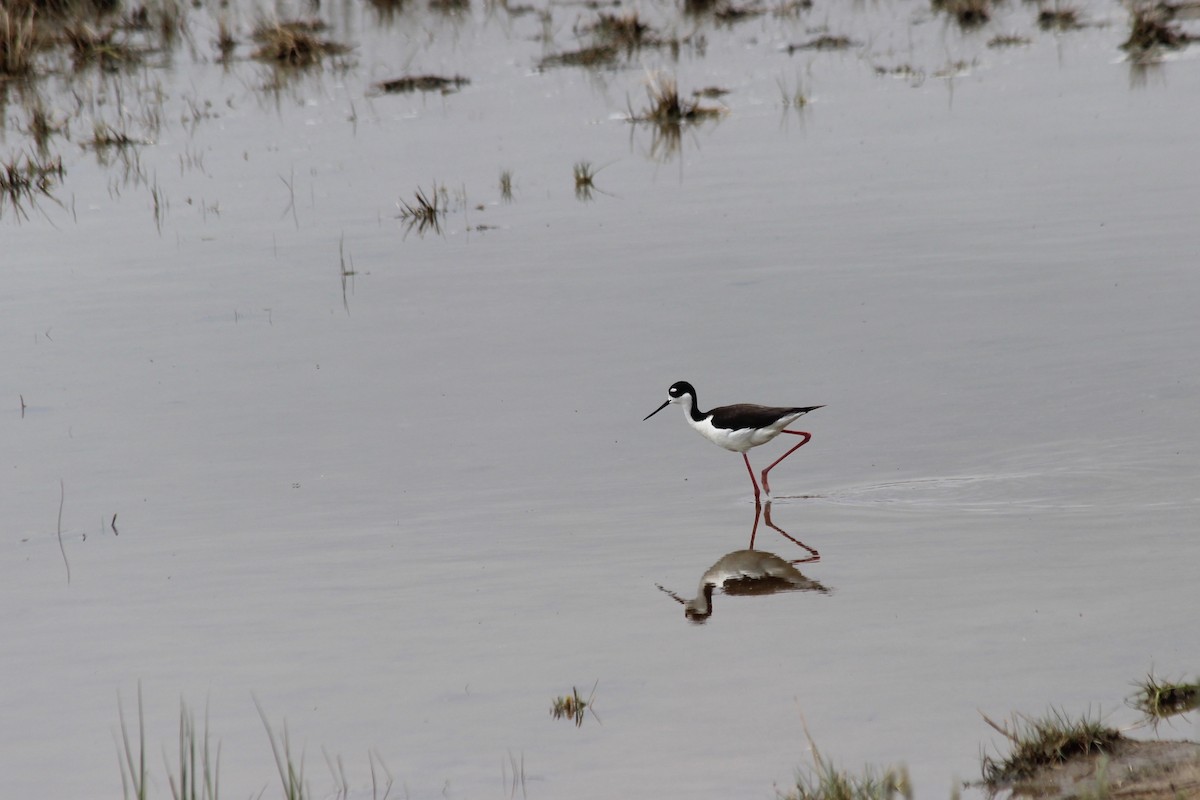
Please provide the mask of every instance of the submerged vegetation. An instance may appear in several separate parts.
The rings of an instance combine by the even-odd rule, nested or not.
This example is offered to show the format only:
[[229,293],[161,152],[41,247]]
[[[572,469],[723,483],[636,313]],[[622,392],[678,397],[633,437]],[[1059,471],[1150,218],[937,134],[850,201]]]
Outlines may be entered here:
[[600,721],[594,710],[594,698],[598,680],[593,686],[587,700],[583,699],[576,687],[572,687],[571,693],[560,696],[553,700],[550,713],[554,719],[569,719],[573,721],[576,727],[581,727],[585,717],[585,712],[591,714],[598,722]]

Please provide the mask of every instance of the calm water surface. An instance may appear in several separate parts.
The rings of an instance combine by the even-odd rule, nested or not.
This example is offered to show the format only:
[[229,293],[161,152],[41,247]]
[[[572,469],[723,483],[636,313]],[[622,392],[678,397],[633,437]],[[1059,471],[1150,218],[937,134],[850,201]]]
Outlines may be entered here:
[[[449,16],[413,6],[385,24],[370,7],[350,2],[327,11],[332,36],[356,44],[350,68],[327,67],[268,92],[269,70],[240,56],[226,69],[211,61],[212,17],[192,10],[192,40],[163,68],[44,82],[49,106],[71,113],[73,85],[98,98],[54,145],[67,171],[57,199],[2,225],[3,490],[0,796],[120,797],[117,703],[143,691],[153,797],[168,797],[181,697],[220,740],[222,794],[272,796],[278,779],[253,698],[303,752],[315,797],[335,793],[321,750],[344,759],[353,797],[370,797],[369,749],[379,754],[409,797],[509,797],[512,760],[523,761],[527,797],[769,797],[809,761],[804,726],[837,764],[908,763],[921,797],[945,797],[998,742],[979,715],[1093,710],[1120,726],[1137,719],[1122,701],[1148,669],[1173,678],[1195,672],[1200,454],[1200,273],[1195,268],[1200,74],[1191,51],[1144,71],[1123,61],[1126,12],[1113,2],[1083,5],[1087,28],[1055,35],[1037,30],[1032,6],[1006,5],[984,29],[965,33],[915,2],[845,8],[819,3],[809,11],[724,25],[655,5],[638,11],[661,31],[705,36],[704,47],[640,51],[610,70],[535,69],[544,54],[580,47],[591,9],[548,5],[550,19],[478,7]],[[823,555],[800,570],[832,591],[714,598],[712,618],[695,626],[656,584],[690,598],[705,569],[748,543],[755,512],[741,459],[696,437],[672,409],[642,423],[676,379],[695,383],[702,403],[827,404],[802,420],[814,439],[772,473],[775,523]],[[676,75],[681,90],[723,86],[728,114],[671,138],[624,118],[644,107],[647,71]],[[138,126],[160,92],[163,123],[135,153],[106,165],[81,144],[93,117]],[[454,94],[373,95],[370,83],[406,73],[464,74],[472,82]],[[451,204],[440,234],[406,228],[396,204],[438,184]],[[553,697],[596,684],[595,712],[579,729],[548,717]],[[822,26],[856,40],[848,52],[785,51]],[[591,200],[576,199],[571,168],[581,160],[598,169]],[[23,110],[10,98],[4,152],[23,148]],[[755,545],[790,561],[804,551],[763,528]],[[1022,48],[986,48],[995,33],[1029,36]],[[811,100],[801,112],[781,102],[798,84]],[[244,39],[256,16],[246,8],[235,20]],[[499,190],[501,171],[512,170],[512,199]],[[752,453],[761,468],[783,447]],[[1191,720],[1168,733],[1200,736]]]

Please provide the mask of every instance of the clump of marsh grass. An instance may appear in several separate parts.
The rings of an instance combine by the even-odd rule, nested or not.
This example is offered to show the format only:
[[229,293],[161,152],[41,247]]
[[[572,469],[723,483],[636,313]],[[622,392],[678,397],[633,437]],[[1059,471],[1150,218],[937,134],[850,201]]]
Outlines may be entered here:
[[53,118],[51,113],[47,108],[40,94],[35,94],[31,100],[27,102],[25,106],[29,116],[23,131],[35,144],[39,153],[43,156],[47,154],[49,141],[52,136],[64,133],[67,129],[67,121]]
[[1130,31],[1128,39],[1119,46],[1135,58],[1147,60],[1163,50],[1182,48],[1194,40],[1171,20],[1174,14],[1172,7],[1162,3],[1141,2],[1134,5],[1130,12]]
[[38,42],[35,25],[35,12],[32,7],[22,8],[6,4],[0,8],[0,75],[12,77],[28,75],[33,71],[35,55],[38,48]]
[[943,12],[953,17],[961,28],[972,28],[980,26],[989,21],[991,16],[991,0],[932,0],[932,9],[936,12]]
[[52,192],[57,183],[61,182],[65,172],[60,158],[42,158],[23,153],[0,163],[0,217],[2,217],[6,205],[10,205],[18,218],[29,218],[24,206],[35,205],[40,196],[54,200]]
[[220,14],[217,20],[217,35],[213,43],[217,50],[221,63],[228,63],[237,47],[238,43],[229,20],[225,14]]
[[570,719],[574,721],[576,727],[581,727],[586,713],[590,713],[600,723],[600,718],[595,714],[593,702],[598,681],[596,681],[589,696],[586,700],[582,698],[576,687],[572,687],[571,693],[557,697],[553,701],[550,713],[554,719]]
[[137,139],[129,135],[125,130],[117,128],[107,122],[100,120],[95,120],[93,127],[93,136],[84,144],[96,150],[106,150],[110,148],[123,149],[137,145],[142,145],[148,142]]
[[513,198],[512,170],[505,169],[501,171],[499,182],[501,197],[505,202],[511,202]]
[[1144,680],[1136,683],[1138,691],[1127,701],[1130,706],[1142,712],[1146,719],[1156,725],[1160,721],[1171,716],[1188,713],[1200,708],[1200,679],[1190,683],[1159,680],[1151,672]]
[[1074,30],[1082,27],[1078,9],[1068,6],[1067,7],[1044,8],[1039,11],[1037,18],[1037,23],[1040,28],[1045,31],[1055,30],[1059,31]]
[[252,55],[255,59],[298,68],[310,67],[319,64],[327,57],[347,53],[350,49],[347,45],[320,37],[320,33],[326,28],[325,24],[318,20],[291,20],[287,21],[263,21],[253,31],[252,36],[260,45]]
[[415,193],[415,198],[411,203],[403,200],[398,201],[400,217],[410,229],[415,227],[420,234],[432,228],[437,233],[441,233],[441,219],[448,211],[448,200],[444,186],[440,190],[435,181],[431,192],[426,194],[419,186]]
[[75,20],[64,25],[61,31],[61,35],[71,52],[73,63],[76,70],[80,70],[92,65],[98,66],[101,70],[112,71],[124,66],[137,65],[142,59],[142,52],[123,39],[117,39],[118,28],[111,26],[97,30],[86,22]]
[[881,769],[868,765],[857,775],[836,767],[822,756],[806,727],[805,732],[812,756],[812,766],[805,771],[797,773],[796,786],[785,793],[779,793],[780,800],[892,800],[897,797],[912,800],[913,792],[907,769],[902,766]]
[[583,201],[589,201],[593,199],[592,192],[594,188],[594,178],[598,170],[594,169],[591,163],[587,161],[578,161],[573,167],[575,194],[577,199]]
[[722,116],[725,112],[724,108],[704,105],[698,98],[681,96],[674,77],[653,73],[648,76],[647,89],[650,105],[639,112],[634,112],[630,104],[628,120],[636,124],[650,124],[652,128],[652,139],[650,149],[650,158],[664,162],[675,156],[681,149],[684,130]]
[[597,21],[587,28],[588,32],[592,33],[603,43],[622,48],[628,53],[645,45],[659,44],[660,38],[652,32],[651,26],[641,20],[637,11],[631,11],[621,14],[599,13]]
[[1109,752],[1125,739],[1120,732],[1103,724],[1098,717],[1086,716],[1074,718],[1053,707],[1045,717],[1037,718],[1014,714],[1010,721],[1000,724],[984,716],[984,721],[1009,741],[1011,750],[1005,758],[997,758],[984,754],[982,758],[982,772],[984,785],[994,788],[1030,777],[1044,767],[1060,764],[1077,757]]
[[678,126],[687,123],[695,123],[721,116],[725,111],[720,108],[702,105],[698,100],[690,99],[680,95],[675,77],[659,73],[648,76],[647,89],[650,105],[638,114],[631,114],[630,119],[635,122],[646,122],[661,126],[666,125]]

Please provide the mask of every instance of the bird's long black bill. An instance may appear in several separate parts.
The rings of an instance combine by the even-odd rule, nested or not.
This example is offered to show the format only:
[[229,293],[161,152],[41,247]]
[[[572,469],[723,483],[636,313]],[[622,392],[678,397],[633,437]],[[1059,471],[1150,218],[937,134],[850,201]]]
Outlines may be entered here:
[[670,404],[670,400],[666,401],[653,412],[645,417],[643,421],[647,420],[656,414],[664,408],[665,408]]

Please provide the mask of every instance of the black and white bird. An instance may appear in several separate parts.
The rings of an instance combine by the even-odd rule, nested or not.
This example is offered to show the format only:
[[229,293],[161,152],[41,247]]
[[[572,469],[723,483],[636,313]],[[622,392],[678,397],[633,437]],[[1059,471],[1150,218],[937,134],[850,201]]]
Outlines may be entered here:
[[805,414],[824,406],[796,407],[771,407],[753,404],[740,404],[718,407],[706,412],[699,410],[696,391],[689,382],[679,381],[670,386],[667,400],[653,412],[645,417],[644,422],[670,404],[679,404],[689,425],[711,442],[731,451],[742,453],[746,466],[751,478],[756,502],[760,501],[760,489],[747,455],[751,448],[767,443],[783,433],[801,436],[802,440],[762,471],[762,491],[770,502],[768,473],[788,456],[811,439],[811,433],[787,430],[787,426]]

